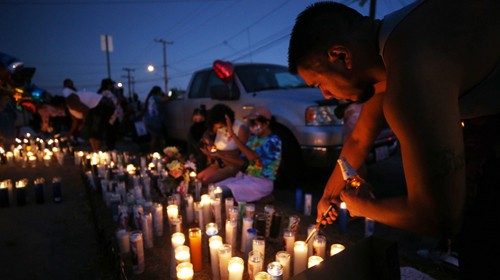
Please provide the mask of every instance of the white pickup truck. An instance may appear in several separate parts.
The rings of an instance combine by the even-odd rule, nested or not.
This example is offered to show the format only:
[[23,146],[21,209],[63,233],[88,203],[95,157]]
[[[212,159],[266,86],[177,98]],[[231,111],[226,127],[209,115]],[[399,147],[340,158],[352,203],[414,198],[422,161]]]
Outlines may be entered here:
[[[294,169],[300,172],[302,156],[308,166],[319,167],[331,167],[335,162],[343,143],[342,127],[343,121],[335,116],[334,111],[338,104],[337,100],[325,100],[318,89],[307,86],[299,76],[291,74],[285,66],[260,63],[231,64],[227,62],[215,61],[213,67],[200,70],[194,73],[189,84],[187,91],[184,95],[170,101],[167,106],[167,132],[172,139],[186,141],[190,124],[190,119],[194,109],[204,105],[209,110],[214,104],[224,103],[234,109],[236,119],[243,119],[254,107],[264,105],[270,110],[275,118],[282,125],[281,137],[283,142],[283,164],[293,164],[298,165]],[[382,132],[374,146],[371,158],[379,160],[388,156],[397,146],[397,141],[391,130],[387,129]]]

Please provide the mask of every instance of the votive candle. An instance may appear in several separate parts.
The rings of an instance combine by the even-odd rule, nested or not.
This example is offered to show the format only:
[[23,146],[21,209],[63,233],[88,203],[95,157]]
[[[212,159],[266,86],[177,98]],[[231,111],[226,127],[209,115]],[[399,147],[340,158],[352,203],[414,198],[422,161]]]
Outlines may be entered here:
[[171,221],[178,217],[179,213],[178,206],[176,204],[172,204],[167,206],[167,214],[170,221]]
[[237,226],[237,221],[229,219],[226,220],[225,229],[225,235],[226,233],[225,239],[227,243],[231,245],[233,250],[236,248]]
[[290,266],[291,254],[285,251],[278,251],[276,255],[276,261],[277,261],[282,265],[283,271],[283,280],[288,280],[290,277]]
[[315,256],[310,256],[308,260],[308,268],[310,268],[317,265],[323,261],[323,258],[319,256],[317,256],[313,255]]
[[178,280],[190,280],[193,278],[194,274],[193,268],[193,264],[192,264],[188,262],[182,262],[176,266],[176,275]]
[[330,248],[330,256],[332,256],[339,253],[345,249],[345,246],[341,244],[335,243],[337,244],[332,244]]
[[296,275],[300,273],[306,269],[307,267],[307,246],[305,242],[303,241],[295,241],[294,246],[294,275]]
[[219,265],[218,254],[218,250],[222,245],[222,239],[219,235],[215,235],[209,238],[210,257],[211,259],[212,279],[220,279]]
[[286,250],[289,254],[293,254],[294,252],[294,247],[295,237],[294,233],[290,230],[285,230],[283,234],[283,236],[285,243],[285,252]]
[[191,249],[192,262],[194,269],[197,272],[202,270],[202,233],[200,228],[190,228],[188,234],[189,232],[190,251]]
[[263,266],[264,260],[263,255],[258,251],[250,251],[248,255],[248,271],[249,279],[253,279],[255,274],[263,270]]
[[178,264],[184,262],[190,262],[190,252],[189,247],[184,245],[181,245],[175,248],[175,255],[176,263]]
[[265,239],[262,237],[257,236],[252,242],[252,249],[253,251],[257,251],[261,253],[264,260],[265,258]]
[[325,258],[326,254],[325,255],[326,247],[326,237],[323,235],[316,235],[313,242],[313,255],[319,256],[323,258]]
[[244,266],[244,262],[242,258],[238,257],[232,257],[229,261],[228,265],[229,279],[230,280],[241,280],[243,276]]
[[228,265],[229,261],[232,256],[232,248],[230,244],[222,244],[218,249],[219,268],[221,280],[227,280],[228,278]]

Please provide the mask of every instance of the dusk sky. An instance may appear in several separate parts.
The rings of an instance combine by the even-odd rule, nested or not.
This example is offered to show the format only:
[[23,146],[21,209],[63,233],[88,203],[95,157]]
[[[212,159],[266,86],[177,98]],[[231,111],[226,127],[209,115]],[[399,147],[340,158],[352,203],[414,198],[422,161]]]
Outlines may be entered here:
[[[135,81],[135,90],[143,100],[153,85],[160,85],[163,89],[163,56],[162,45],[153,39],[160,38],[174,43],[167,46],[167,65],[170,88],[186,89],[193,71],[210,66],[216,58],[236,62],[266,62],[287,65],[287,55],[289,36],[296,16],[311,3],[318,2],[310,0],[46,0],[0,0],[0,51],[19,58],[25,65],[37,68],[33,81],[38,86],[50,92],[61,92],[64,78],[71,78],[79,90],[97,91],[102,78],[107,78],[106,52],[101,51],[100,36],[106,34],[112,37],[114,50],[110,55],[112,80],[124,82],[126,97],[128,92],[125,68],[135,69],[131,73]],[[379,18],[414,1],[412,0],[378,0],[377,14]],[[356,0],[337,1],[348,5],[364,14],[368,14],[368,1],[362,8]],[[157,69],[152,73],[146,71],[147,64],[153,64]]]

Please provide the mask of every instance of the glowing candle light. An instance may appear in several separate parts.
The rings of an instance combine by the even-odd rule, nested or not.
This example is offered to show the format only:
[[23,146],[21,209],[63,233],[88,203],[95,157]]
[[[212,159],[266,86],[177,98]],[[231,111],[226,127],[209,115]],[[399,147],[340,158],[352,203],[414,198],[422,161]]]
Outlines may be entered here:
[[193,199],[193,196],[190,194],[188,194],[185,196],[186,208],[186,220],[187,224],[192,224],[194,219]]
[[170,221],[171,221],[178,217],[179,212],[178,210],[178,206],[176,204],[172,204],[167,206],[167,215]]
[[210,257],[211,263],[212,275],[212,279],[220,279],[219,263],[218,254],[218,249],[223,245],[221,236],[215,235],[209,238]]
[[325,258],[326,254],[326,237],[322,235],[316,235],[313,242],[313,255],[319,256],[323,258]]
[[285,249],[289,254],[293,254],[294,243],[295,241],[295,236],[293,232],[289,230],[285,230],[283,234],[283,237],[285,241]]
[[215,223],[208,223],[207,225],[206,223],[205,229],[206,235],[210,237],[215,235],[218,234],[218,225]]
[[330,256],[332,256],[339,253],[345,249],[345,246],[341,244],[332,244],[330,248]]
[[268,273],[264,271],[260,271],[262,272],[258,272],[254,277],[255,280],[272,280],[272,279],[269,273]]
[[233,249],[235,249],[237,240],[237,221],[235,220],[227,219],[226,222],[225,227],[226,239],[225,239],[227,243],[231,245]]
[[221,208],[221,199],[219,198],[214,198],[216,199],[212,200],[212,206],[215,219],[215,223],[221,228],[222,227]]
[[341,202],[337,220],[338,222],[340,232],[343,233],[347,232],[347,220],[348,222],[347,208],[345,202]]
[[27,179],[21,179],[23,180],[16,181],[15,185],[16,189],[16,194],[17,204],[18,206],[22,206],[26,204],[26,188],[28,181]]
[[227,280],[228,278],[228,265],[229,261],[232,256],[232,249],[231,245],[227,244],[224,244],[218,248],[219,269],[220,273],[220,278],[223,280]]
[[188,262],[184,262],[179,264],[176,266],[176,275],[178,280],[189,280],[193,279],[194,273],[193,268],[193,264],[192,264]]
[[179,264],[185,262],[190,262],[190,252],[189,247],[184,245],[181,245],[175,248],[175,256],[176,264]]
[[308,260],[308,268],[310,268],[317,265],[323,261],[323,258],[319,256],[310,256]]
[[283,271],[283,280],[288,280],[290,277],[290,266],[291,254],[285,251],[279,251],[276,255],[276,261],[277,261],[282,265]]
[[268,274],[271,276],[271,279],[276,280],[282,280],[283,278],[283,268],[281,264],[279,262],[275,261],[268,264],[267,269]]
[[194,271],[198,271],[197,272],[202,270],[202,233],[200,228],[190,228],[188,232],[189,232],[189,238],[192,261],[194,269]]
[[171,271],[170,275],[172,278],[175,277],[175,273],[173,267],[175,267],[176,263],[175,254],[175,249],[180,246],[184,245],[185,241],[185,237],[183,233],[177,232],[172,234],[171,239],[172,248],[171,263],[170,268],[171,266]]
[[307,246],[305,242],[303,241],[295,241],[294,246],[294,275],[296,275],[300,273],[306,269],[307,267]]
[[208,223],[212,221],[211,212],[211,199],[209,195],[205,194],[201,196],[201,205],[203,208],[203,219],[205,223]]
[[243,276],[244,266],[244,262],[242,258],[238,257],[232,257],[229,261],[228,265],[229,279],[230,280],[241,280]]
[[250,251],[248,257],[248,271],[249,279],[253,279],[255,274],[263,270],[263,266],[264,260],[263,256],[260,252],[256,251]]
[[253,251],[257,251],[261,253],[264,260],[265,258],[265,239],[262,237],[255,237],[257,238],[253,239],[252,245],[252,249]]

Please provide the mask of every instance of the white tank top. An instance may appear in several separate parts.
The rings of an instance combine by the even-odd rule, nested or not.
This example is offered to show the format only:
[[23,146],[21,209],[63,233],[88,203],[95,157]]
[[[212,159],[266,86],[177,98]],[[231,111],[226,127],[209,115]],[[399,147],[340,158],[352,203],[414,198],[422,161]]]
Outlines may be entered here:
[[[236,150],[237,146],[235,142],[232,138],[229,137],[229,134],[226,127],[221,127],[223,128],[218,129],[214,143],[214,144],[218,150],[225,151]],[[232,128],[235,134],[237,135],[240,128],[243,124],[240,120],[235,120]]]
[[[80,101],[90,109],[91,109],[97,106],[102,98],[102,95],[92,92],[77,92],[76,94],[80,99]],[[73,110],[70,108],[68,108],[69,112],[76,118],[79,119],[83,119],[83,115],[81,112]]]

